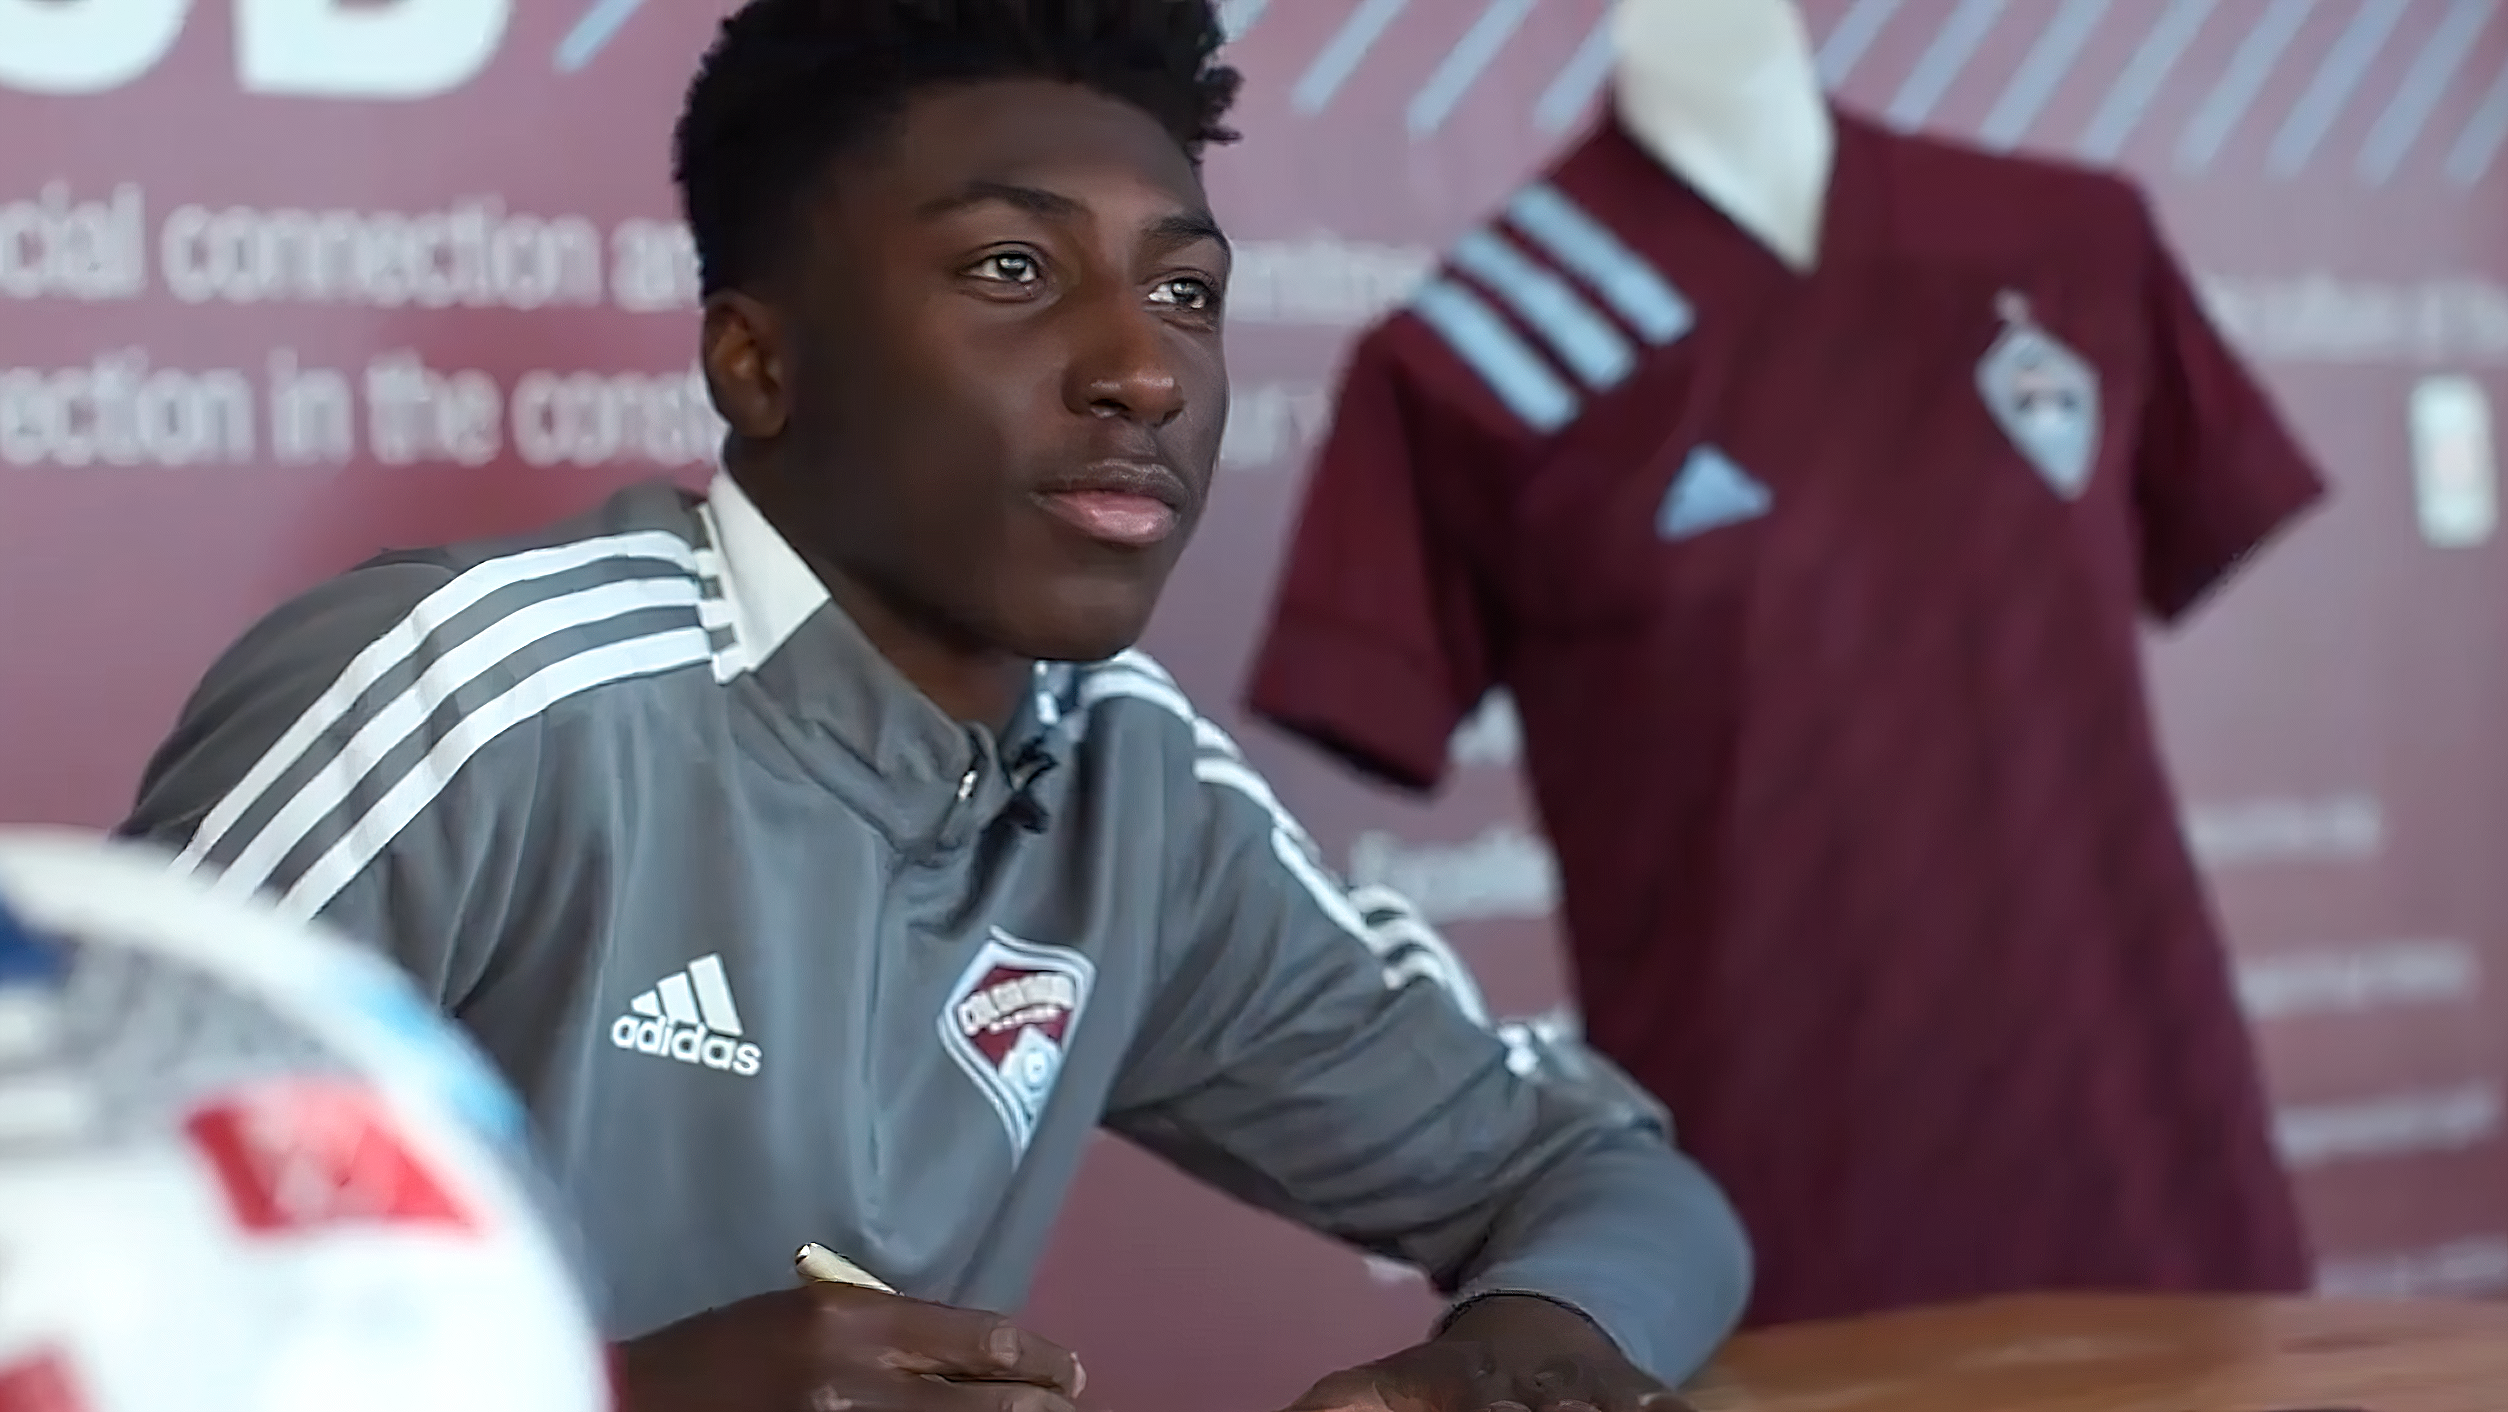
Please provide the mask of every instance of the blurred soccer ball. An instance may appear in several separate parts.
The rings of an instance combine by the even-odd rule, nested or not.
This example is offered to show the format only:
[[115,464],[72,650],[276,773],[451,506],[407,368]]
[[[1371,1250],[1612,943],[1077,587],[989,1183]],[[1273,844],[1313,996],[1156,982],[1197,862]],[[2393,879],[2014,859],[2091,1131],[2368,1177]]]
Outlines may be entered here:
[[521,1112],[475,1052],[379,959],[168,872],[156,854],[75,834],[0,829],[0,1412],[343,1412],[601,1412],[610,1405],[601,1345],[521,1144]]

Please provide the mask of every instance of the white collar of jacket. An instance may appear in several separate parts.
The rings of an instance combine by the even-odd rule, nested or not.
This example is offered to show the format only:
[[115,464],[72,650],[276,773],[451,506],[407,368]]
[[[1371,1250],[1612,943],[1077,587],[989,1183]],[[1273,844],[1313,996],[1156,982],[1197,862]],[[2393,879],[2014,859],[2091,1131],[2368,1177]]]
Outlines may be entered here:
[[719,557],[723,594],[733,616],[732,628],[748,665],[753,666],[772,656],[810,617],[831,601],[824,583],[726,471],[717,470],[707,490],[706,513]]
[[1620,124],[1635,142],[1745,231],[1799,272],[1816,266],[1836,145],[1835,127],[1803,20],[1792,0],[1618,0],[1610,20],[1615,54],[1614,107]]
[[[706,572],[716,579],[735,643],[729,652],[739,671],[751,672],[792,718],[827,730],[892,783],[910,790],[916,782],[956,790],[971,767],[982,792],[973,797],[974,814],[987,818],[1013,802],[1040,826],[1053,791],[1034,787],[1070,742],[1063,724],[1071,673],[1040,664],[1036,692],[1001,735],[954,721],[897,670],[833,599],[816,572],[727,472],[716,472],[700,510],[715,551]],[[933,826],[927,819],[906,825],[913,832]]]

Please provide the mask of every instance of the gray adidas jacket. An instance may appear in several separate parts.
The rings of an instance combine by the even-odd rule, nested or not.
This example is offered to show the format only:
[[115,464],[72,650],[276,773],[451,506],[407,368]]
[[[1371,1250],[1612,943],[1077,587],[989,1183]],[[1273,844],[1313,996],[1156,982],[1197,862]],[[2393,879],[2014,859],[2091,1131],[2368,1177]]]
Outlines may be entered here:
[[725,477],[705,502],[663,484],[626,491],[593,515],[529,538],[383,557],[277,610],[215,665],[149,769],[129,832],[179,849],[184,863],[385,947],[480,1040],[520,1089],[596,1258],[619,1336],[787,1283],[794,1246],[820,1240],[917,1296],[991,1309],[1019,1305],[1091,1132],[1102,1124],[1253,1204],[1425,1270],[1452,1292],[1537,1291],[1582,1309],[1659,1376],[1686,1377],[1732,1327],[1744,1298],[1748,1260],[1733,1214],[1635,1088],[1579,1051],[1519,1027],[1492,1027],[1454,954],[1392,894],[1344,892],[1235,746],[1145,657],[1039,670],[1036,695],[1002,737],[948,719],[869,647],[790,547]]

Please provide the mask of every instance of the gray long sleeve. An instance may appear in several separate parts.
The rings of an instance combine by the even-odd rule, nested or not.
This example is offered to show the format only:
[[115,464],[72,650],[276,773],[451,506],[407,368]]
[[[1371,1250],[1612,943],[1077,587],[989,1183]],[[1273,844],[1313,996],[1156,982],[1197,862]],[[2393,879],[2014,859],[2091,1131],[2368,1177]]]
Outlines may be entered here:
[[1708,1177],[1671,1145],[1661,1112],[1634,1085],[1579,1047],[1488,1024],[1475,986],[1449,949],[1393,894],[1345,891],[1316,864],[1312,843],[1219,734],[1205,727],[1197,773],[1210,788],[1199,828],[1179,839],[1171,894],[1179,899],[1163,986],[1114,1090],[1108,1125],[1242,1199],[1378,1253],[1415,1264],[1458,1301],[1498,1292],[1536,1293],[1575,1307],[1611,1335],[1638,1365],[1673,1383],[1696,1371],[1736,1324],[1747,1295],[1750,1256],[1736,1216]]

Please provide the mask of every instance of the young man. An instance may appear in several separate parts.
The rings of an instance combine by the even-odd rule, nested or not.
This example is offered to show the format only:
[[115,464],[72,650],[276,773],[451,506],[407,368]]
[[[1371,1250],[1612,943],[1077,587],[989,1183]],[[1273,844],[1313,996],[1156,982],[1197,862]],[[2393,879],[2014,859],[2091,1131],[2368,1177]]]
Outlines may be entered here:
[[[1250,1202],[1423,1267],[1458,1299],[1433,1341],[1317,1385],[1308,1407],[1643,1407],[1700,1364],[1739,1313],[1748,1261],[1730,1209],[1615,1073],[1487,1025],[1467,976],[1397,898],[1339,891],[1260,779],[1152,662],[1128,652],[1202,507],[1226,410],[1220,307],[1230,259],[1196,170],[1235,89],[1208,0],[758,0],[731,18],[690,93],[677,164],[709,291],[702,357],[730,432],[725,472],[702,502],[662,485],[628,491],[585,519],[513,541],[387,556],[277,611],[215,666],[148,774],[131,830],[177,846],[185,863],[383,944],[480,1038],[524,1092],[606,1274],[630,1408],[1065,1408],[1080,1389],[1074,1358],[984,1313],[1019,1302],[1091,1130],[1102,1123]],[[830,1244],[917,1299],[792,1284],[787,1259],[801,1241]]]

